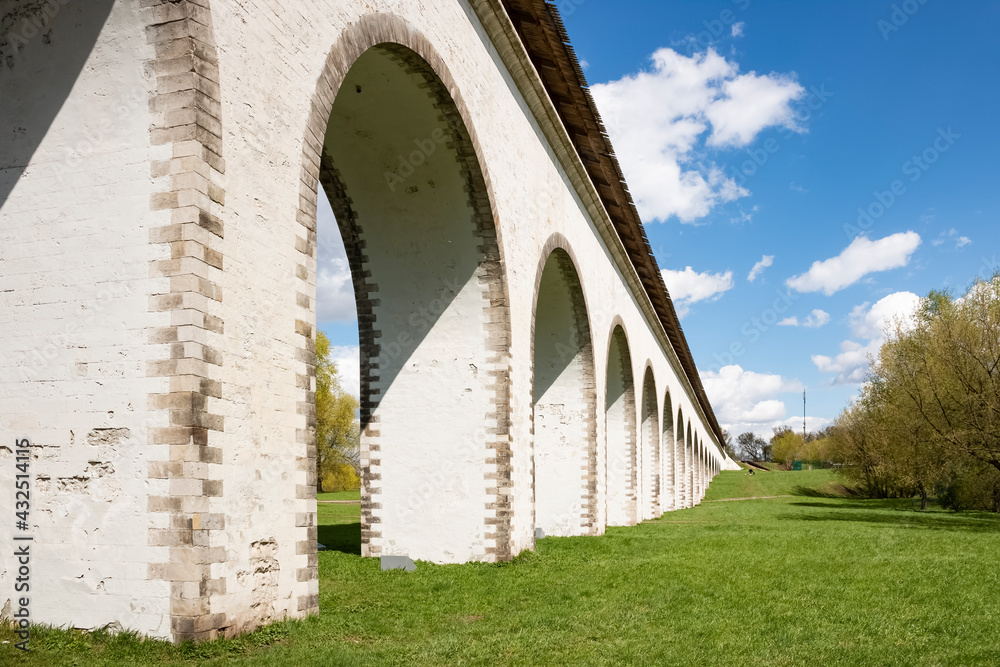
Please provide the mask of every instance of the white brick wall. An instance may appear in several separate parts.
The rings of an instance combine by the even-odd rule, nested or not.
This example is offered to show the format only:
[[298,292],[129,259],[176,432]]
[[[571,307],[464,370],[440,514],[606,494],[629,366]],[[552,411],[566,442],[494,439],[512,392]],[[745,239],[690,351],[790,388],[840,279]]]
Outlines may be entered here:
[[[532,323],[539,267],[558,236],[581,277],[593,351],[594,437],[594,533],[609,523],[632,523],[639,508],[654,516],[651,470],[635,469],[634,502],[607,483],[617,478],[606,446],[624,435],[606,430],[605,401],[613,324],[626,330],[634,392],[630,431],[639,435],[645,362],[649,359],[659,413],[665,393],[692,429],[718,458],[686,383],[659,344],[658,323],[646,320],[617,260],[620,251],[605,246],[593,211],[563,146],[548,143],[557,132],[526,84],[534,74],[518,68],[503,34],[478,22],[493,0],[300,1],[292,4],[245,0],[202,7],[176,3],[140,10],[131,2],[117,1],[105,18],[97,6],[70,3],[53,20],[53,46],[71,41],[82,55],[77,78],[48,86],[66,101],[46,122],[36,83],[53,63],[53,49],[39,38],[28,42],[14,69],[0,72],[0,85],[17,100],[14,126],[50,122],[33,147],[11,134],[0,145],[0,187],[13,185],[0,210],[0,430],[6,438],[31,437],[37,446],[34,522],[37,542],[35,620],[92,627],[115,620],[149,635],[181,637],[246,630],[261,622],[306,613],[316,607],[315,504],[310,489],[308,346],[315,322],[315,261],[307,214],[316,193],[303,185],[307,135],[327,65],[347,72],[358,50],[391,24],[436,68],[467,126],[497,227],[509,321],[509,432],[486,445],[471,441],[497,430],[482,411],[494,389],[473,385],[468,405],[435,433],[461,432],[481,453],[463,459],[455,474],[468,489],[432,493],[442,518],[439,526],[399,510],[449,454],[452,441],[425,437],[410,448],[399,414],[429,425],[430,392],[439,403],[458,401],[454,377],[430,374],[429,384],[401,383],[384,389],[380,492],[371,498],[382,551],[445,561],[504,558],[532,547],[535,524],[532,429]],[[175,20],[214,44],[219,66],[201,81],[218,99],[217,115],[199,120],[222,135],[186,139],[161,109],[151,114],[149,101],[176,82],[162,52],[159,62],[147,26]],[[204,437],[218,463],[197,459],[200,445],[153,444],[147,429],[164,429],[183,415],[164,398],[182,386],[197,393],[204,380],[215,381],[193,418],[213,420]],[[193,243],[165,274],[172,245],[150,238],[176,219],[183,201],[163,199],[171,189],[184,192],[225,226],[221,237],[189,224]],[[483,338],[469,340],[461,318],[440,333],[458,358],[491,365]],[[673,444],[662,437],[662,413],[646,431],[658,436],[662,468],[676,475],[675,489],[689,488],[692,464],[667,466]],[[493,326],[478,304],[483,295],[467,283],[469,304],[455,314],[477,312],[479,331]],[[12,488],[12,456],[0,442],[0,486]],[[376,267],[379,279],[403,285],[415,268],[396,274],[390,264]],[[150,333],[172,327],[189,343],[173,346]],[[2,557],[0,601],[11,591],[9,556]],[[196,164],[177,157],[201,150],[200,141],[217,153]],[[381,228],[360,209],[358,222],[369,236]],[[424,257],[424,276],[448,259]],[[178,558],[203,559],[204,570],[188,568]],[[157,296],[186,291],[182,304]],[[4,492],[0,511],[10,515],[12,498]],[[651,465],[651,454],[636,455],[636,466]],[[0,521],[0,539],[10,539],[9,523]],[[98,28],[73,32],[74,21]],[[678,502],[660,495],[663,509]]]

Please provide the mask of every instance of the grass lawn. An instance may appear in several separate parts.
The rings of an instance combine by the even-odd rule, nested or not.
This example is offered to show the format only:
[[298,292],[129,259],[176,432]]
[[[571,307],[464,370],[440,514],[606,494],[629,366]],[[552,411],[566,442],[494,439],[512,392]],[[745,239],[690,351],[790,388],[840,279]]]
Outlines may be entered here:
[[360,501],[360,490],[355,490],[351,491],[345,491],[325,493],[317,493],[317,500],[324,501],[336,500],[337,501]]
[[[27,665],[233,664],[242,665],[543,664],[796,665],[997,665],[1000,655],[1000,517],[980,513],[913,512],[909,501],[887,502],[839,497],[834,472],[818,470],[798,472],[724,472],[713,482],[706,500],[769,495],[775,499],[705,503],[632,528],[612,528],[601,538],[547,538],[508,565],[419,566],[415,573],[380,572],[377,560],[358,557],[357,506],[320,505],[320,542],[336,549],[320,553],[320,616],[275,625],[239,639],[177,646],[119,636],[36,629]],[[0,646],[0,664],[21,664],[10,644]]]

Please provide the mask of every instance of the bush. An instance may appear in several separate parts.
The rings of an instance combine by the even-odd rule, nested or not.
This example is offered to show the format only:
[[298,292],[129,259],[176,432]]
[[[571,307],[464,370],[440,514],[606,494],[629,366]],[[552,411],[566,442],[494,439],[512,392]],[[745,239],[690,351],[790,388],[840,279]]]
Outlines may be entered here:
[[336,463],[330,465],[327,471],[325,471],[320,484],[321,492],[335,492],[356,490],[360,488],[360,479],[352,465],[347,463]]
[[968,470],[954,477],[940,489],[938,498],[941,505],[946,508],[956,511],[971,510],[984,510],[994,512],[1000,512],[1000,474],[995,469],[988,467],[983,467],[973,471]]

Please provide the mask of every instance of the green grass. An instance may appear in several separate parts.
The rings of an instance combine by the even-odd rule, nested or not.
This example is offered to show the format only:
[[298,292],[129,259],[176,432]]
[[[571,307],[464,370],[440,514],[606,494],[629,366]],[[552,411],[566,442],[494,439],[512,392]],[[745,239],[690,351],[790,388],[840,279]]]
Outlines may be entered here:
[[[772,499],[706,503],[633,528],[612,528],[601,538],[548,538],[510,564],[420,565],[415,573],[380,572],[377,560],[357,556],[357,520],[337,506],[320,506],[320,537],[344,548],[320,553],[320,616],[278,624],[239,639],[177,646],[125,637],[36,629],[28,665],[234,664],[239,665],[579,664],[768,665],[992,665],[1000,663],[1000,517],[979,513],[913,512],[908,501],[874,501],[830,496],[841,490],[830,470],[798,472],[723,472],[712,484],[706,500],[765,495],[791,496]],[[0,664],[14,664],[11,645],[0,646]]]
[[354,490],[350,491],[346,491],[323,493],[317,493],[317,500],[324,501],[334,500],[345,501],[360,501],[360,490]]
[[840,483],[840,479],[831,470],[775,471],[756,471],[751,475],[747,470],[727,472],[719,475],[712,482],[705,497],[706,501],[734,498],[747,498],[765,496],[792,495],[825,495],[844,496],[849,494]]

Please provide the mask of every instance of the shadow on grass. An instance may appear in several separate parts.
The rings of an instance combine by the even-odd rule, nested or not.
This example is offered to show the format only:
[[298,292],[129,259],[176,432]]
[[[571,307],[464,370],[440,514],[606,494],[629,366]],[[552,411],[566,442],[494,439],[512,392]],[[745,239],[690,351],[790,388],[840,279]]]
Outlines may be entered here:
[[837,483],[828,483],[820,487],[809,487],[798,485],[791,490],[791,494],[797,496],[820,498],[835,498],[839,499],[846,498],[855,497],[856,495],[852,490],[841,484]]
[[828,511],[821,514],[799,514],[791,513],[780,515],[778,519],[804,521],[829,521],[858,522],[881,525],[970,532],[1000,532],[1000,516],[982,515],[984,514],[967,515],[937,512],[925,512],[905,510],[891,507],[872,509],[870,505],[866,507],[862,502],[831,504],[799,502],[792,506],[821,508]]
[[327,550],[336,551],[356,555],[361,555],[361,533],[360,522],[331,525],[319,525],[317,531],[318,541],[325,546]]

